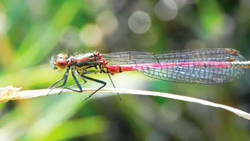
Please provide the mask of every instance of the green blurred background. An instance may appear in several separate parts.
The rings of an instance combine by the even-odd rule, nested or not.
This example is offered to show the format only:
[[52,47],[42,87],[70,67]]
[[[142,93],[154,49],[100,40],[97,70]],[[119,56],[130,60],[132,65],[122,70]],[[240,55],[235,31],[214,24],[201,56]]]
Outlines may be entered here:
[[[51,84],[62,77],[63,73],[51,69],[49,62],[50,57],[60,52],[66,52],[70,54],[87,52],[96,50],[106,53],[120,51],[163,51],[189,49],[196,49],[224,47],[234,48],[241,51],[244,56],[249,59],[250,51],[249,45],[250,39],[250,0],[160,0],[63,0],[59,1],[53,0],[25,0],[21,1],[11,0],[0,0],[0,87],[10,86],[21,87],[26,90],[47,88]],[[144,140],[148,141],[155,140],[159,141],[174,140],[219,140],[250,140],[250,122],[224,110],[162,98],[144,96],[122,95],[123,100],[122,104],[116,94],[110,94],[98,93],[89,100],[81,101],[90,93],[71,93],[24,100],[7,102],[0,105],[1,112],[0,117],[0,140],[110,140]],[[213,85],[179,84],[152,79],[135,72],[118,74],[112,77],[116,86],[120,88],[128,88],[166,92],[200,98],[236,107],[249,112],[250,104],[250,71],[247,71],[243,78],[228,84]],[[109,82],[108,87],[112,87],[107,75],[89,75],[92,77]],[[82,87],[99,87],[99,84],[90,82]],[[74,83],[71,78],[69,85]]]

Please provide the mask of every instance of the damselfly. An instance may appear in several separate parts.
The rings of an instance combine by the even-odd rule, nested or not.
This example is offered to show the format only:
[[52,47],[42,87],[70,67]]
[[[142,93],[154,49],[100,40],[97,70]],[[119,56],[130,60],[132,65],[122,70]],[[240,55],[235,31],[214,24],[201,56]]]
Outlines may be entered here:
[[[196,83],[205,84],[228,83],[242,76],[246,68],[250,68],[250,61],[248,61],[242,56],[240,52],[234,49],[226,48],[216,48],[218,49],[195,50],[189,50],[165,52],[152,53],[150,52],[121,52],[102,54],[96,51],[68,57],[66,54],[62,53],[58,54],[55,58],[52,58],[51,63],[54,69],[65,69],[66,71],[63,77],[48,87],[53,89],[61,87],[77,92],[82,92],[82,88],[81,83],[79,83],[75,75],[76,74],[82,79],[84,84],[88,80],[103,84],[103,85],[85,99],[89,98],[107,84],[104,81],[86,76],[87,74],[96,73],[102,73],[114,75],[115,74],[127,71],[138,71],[148,76],[158,79],[181,83]],[[70,71],[75,82],[78,89],[74,89],[71,87],[65,87]],[[60,85],[56,86],[60,81],[64,82]]]

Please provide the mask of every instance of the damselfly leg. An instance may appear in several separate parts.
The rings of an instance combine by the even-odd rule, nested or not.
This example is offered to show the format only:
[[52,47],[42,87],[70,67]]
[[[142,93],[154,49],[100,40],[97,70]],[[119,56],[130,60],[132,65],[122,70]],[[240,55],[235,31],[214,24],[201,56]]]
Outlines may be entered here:
[[[81,85],[86,83],[88,79],[89,80],[102,84],[104,84],[96,90],[87,97],[88,98],[86,98],[82,100],[86,100],[88,99],[101,89],[106,86],[106,82],[86,76],[83,74],[79,75],[79,76],[83,81],[83,83],[79,83],[79,82],[76,77],[73,70],[71,70],[71,74],[74,80],[75,84],[69,87],[64,87],[65,86],[68,79],[69,69],[67,69],[63,77],[64,78],[62,78],[58,80],[49,87],[49,89],[51,89],[48,94],[49,96],[49,94],[53,89],[63,87],[62,89],[59,94],[61,94],[64,89],[67,89],[72,91],[79,92],[79,93],[83,92],[82,87]],[[62,80],[63,82],[64,83],[60,85],[55,87],[54,86],[61,82]],[[78,89],[72,89],[74,88],[71,88],[75,86],[77,86]]]
[[89,80],[92,81],[102,84],[104,84],[96,90],[86,98],[82,99],[83,100],[87,100],[88,99],[101,89],[106,86],[106,82],[105,82],[101,80],[96,79],[86,76],[82,74],[81,76],[84,78]]
[[[50,90],[47,95],[48,96],[51,91],[57,88],[59,88],[65,86],[66,83],[68,78],[69,70],[70,69],[67,69],[63,77],[55,82],[51,85],[50,85],[48,89],[50,89]],[[64,83],[60,85],[55,87],[54,86],[61,82],[62,80],[63,82]],[[62,90],[61,92],[58,94],[61,94]]]
[[[76,77],[73,70],[72,69],[71,73],[74,80],[76,84],[73,85],[68,87],[64,87],[61,92],[65,89],[71,90],[72,91],[79,92],[79,93],[83,92],[82,89],[81,85],[86,83],[87,81],[86,80],[82,78],[83,82],[84,83],[81,82],[80,84]],[[76,86],[80,89],[76,90],[78,89],[73,89],[71,88],[75,86]]]
[[[108,76],[114,88],[116,89],[116,87],[109,73]],[[118,96],[121,102],[123,101],[119,93],[117,93]]]

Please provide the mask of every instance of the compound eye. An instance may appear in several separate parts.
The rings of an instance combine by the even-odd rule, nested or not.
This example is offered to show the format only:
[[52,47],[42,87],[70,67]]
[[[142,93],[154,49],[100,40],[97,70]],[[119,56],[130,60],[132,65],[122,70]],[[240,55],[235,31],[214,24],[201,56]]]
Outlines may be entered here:
[[64,60],[60,60],[62,59],[58,60],[57,59],[55,66],[60,69],[65,69],[67,65],[67,62]]

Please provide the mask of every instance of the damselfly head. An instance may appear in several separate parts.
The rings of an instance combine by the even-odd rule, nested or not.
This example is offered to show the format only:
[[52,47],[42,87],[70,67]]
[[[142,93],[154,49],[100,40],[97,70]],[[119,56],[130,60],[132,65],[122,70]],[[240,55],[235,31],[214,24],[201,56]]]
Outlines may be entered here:
[[58,54],[55,58],[53,57],[52,57],[50,62],[52,66],[53,69],[65,69],[66,68],[68,63],[67,62],[67,58],[68,58],[67,54],[63,53]]
[[96,51],[94,51],[94,53],[98,60],[102,59],[103,57],[103,55]]

